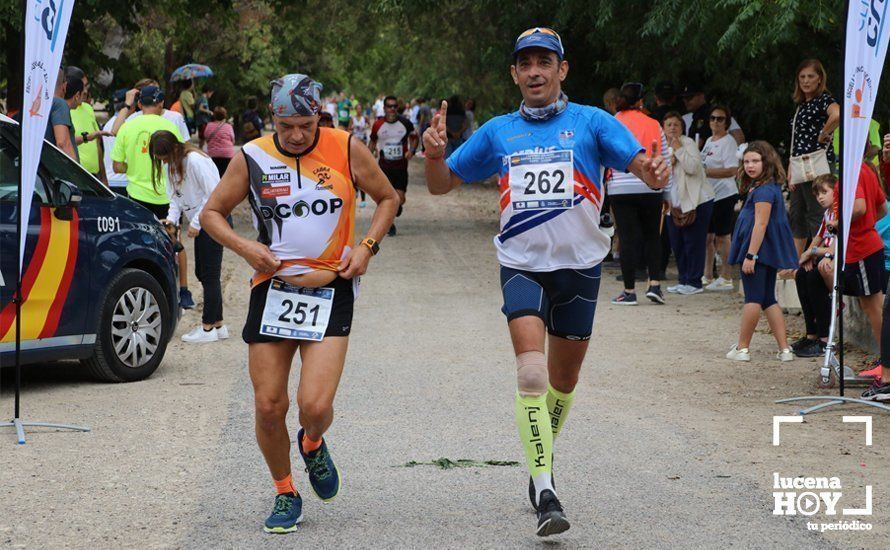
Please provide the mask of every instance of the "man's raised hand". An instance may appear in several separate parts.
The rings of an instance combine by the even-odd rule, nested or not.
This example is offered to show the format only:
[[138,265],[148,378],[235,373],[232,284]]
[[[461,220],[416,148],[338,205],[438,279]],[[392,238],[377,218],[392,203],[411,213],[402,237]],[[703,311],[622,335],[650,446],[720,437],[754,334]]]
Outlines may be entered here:
[[447,101],[442,100],[440,108],[432,120],[430,126],[423,134],[423,141],[425,150],[426,158],[431,159],[436,159],[444,157],[447,141],[446,120],[445,116],[448,106]]

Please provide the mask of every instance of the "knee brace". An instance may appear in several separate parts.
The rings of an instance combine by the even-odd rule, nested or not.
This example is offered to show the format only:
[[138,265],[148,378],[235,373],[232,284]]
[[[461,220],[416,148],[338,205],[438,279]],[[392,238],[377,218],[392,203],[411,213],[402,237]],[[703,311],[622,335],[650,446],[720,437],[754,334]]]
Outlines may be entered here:
[[525,396],[539,396],[547,393],[549,377],[547,369],[546,360],[544,353],[537,351],[532,351],[519,354],[516,356],[517,368],[517,382],[519,394]]

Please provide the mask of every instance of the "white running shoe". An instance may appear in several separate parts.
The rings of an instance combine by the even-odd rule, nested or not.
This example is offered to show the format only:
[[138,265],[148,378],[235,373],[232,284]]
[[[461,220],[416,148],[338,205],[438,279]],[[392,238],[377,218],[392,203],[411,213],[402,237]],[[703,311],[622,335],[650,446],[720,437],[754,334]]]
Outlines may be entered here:
[[704,292],[703,288],[695,287],[691,285],[682,285],[678,293],[682,295],[691,295],[698,294]]
[[707,290],[714,291],[720,291],[733,290],[733,284],[731,279],[724,279],[723,277],[719,277],[705,287]]
[[726,358],[731,360],[740,361],[750,361],[750,356],[748,348],[739,349],[737,344],[732,346],[731,350],[726,354]]
[[708,285],[712,282],[712,280],[706,277],[702,277],[701,280],[703,286],[705,287]]
[[666,288],[666,292],[674,294],[680,293],[680,289],[687,285],[683,285],[679,284],[678,285],[670,286]]
[[194,343],[201,343],[218,341],[219,339],[217,328],[213,328],[209,331],[205,331],[200,325],[188,333],[182,335],[181,339],[183,342]]
[[783,362],[793,361],[795,356],[793,352],[790,348],[786,348],[781,350],[777,353],[777,359]]
[[229,333],[228,329],[226,325],[223,325],[219,327],[216,327],[218,339],[221,340],[230,338],[229,337]]

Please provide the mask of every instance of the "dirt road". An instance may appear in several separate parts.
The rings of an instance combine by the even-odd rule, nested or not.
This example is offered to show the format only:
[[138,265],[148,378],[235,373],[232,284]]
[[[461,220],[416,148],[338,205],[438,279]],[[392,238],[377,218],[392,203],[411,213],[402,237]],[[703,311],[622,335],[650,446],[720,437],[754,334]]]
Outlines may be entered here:
[[[279,538],[261,533],[261,523],[271,506],[272,485],[254,440],[252,398],[246,367],[246,347],[237,336],[245,316],[249,267],[227,251],[224,265],[226,318],[234,337],[218,344],[186,345],[178,337],[200,320],[198,312],[186,312],[160,370],[147,381],[124,385],[97,384],[74,364],[32,367],[25,371],[24,415],[27,419],[87,424],[94,430],[87,435],[33,430],[26,446],[16,447],[12,431],[0,431],[0,546],[38,548],[245,548],[314,545],[324,547],[523,547],[541,544],[534,534],[534,517],[525,496],[527,476],[523,465],[484,465],[484,461],[523,461],[513,419],[515,368],[503,316],[492,237],[496,231],[496,190],[478,184],[441,198],[426,193],[419,164],[412,166],[412,184],[397,238],[386,240],[363,281],[345,372],[328,441],[344,477],[343,492],[334,503],[323,505],[308,491],[303,470],[295,467],[298,486],[305,494],[305,522],[297,533]],[[594,334],[571,415],[557,443],[556,482],[573,528],[553,541],[565,547],[886,547],[890,469],[883,451],[890,440],[890,418],[874,414],[874,446],[865,447],[862,424],[842,424],[842,414],[871,415],[863,408],[837,409],[808,417],[803,425],[784,426],[781,447],[772,446],[772,416],[793,414],[797,408],[772,403],[781,397],[815,394],[816,361],[777,362],[769,334],[756,334],[751,364],[731,364],[722,357],[736,336],[739,302],[733,295],[670,297],[666,306],[614,307],[608,301],[620,290],[613,269],[604,273]],[[784,476],[839,477],[844,489],[837,516],[773,516],[773,473]],[[808,531],[807,520],[827,523],[855,519],[874,524],[871,532]],[[840,507],[861,508],[866,484],[873,486],[873,516],[840,517]],[[426,463],[441,458],[474,460],[479,466],[449,469]],[[12,412],[11,372],[4,368],[1,410]],[[245,210],[236,219],[238,230],[251,233]],[[298,430],[293,407],[289,415],[292,435]],[[360,211],[361,227],[366,226],[371,208]]]

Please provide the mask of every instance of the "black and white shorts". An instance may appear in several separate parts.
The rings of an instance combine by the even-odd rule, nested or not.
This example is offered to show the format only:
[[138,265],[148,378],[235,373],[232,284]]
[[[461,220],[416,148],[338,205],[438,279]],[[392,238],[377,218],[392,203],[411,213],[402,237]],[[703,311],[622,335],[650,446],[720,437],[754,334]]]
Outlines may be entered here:
[[881,250],[857,262],[847,263],[844,268],[844,295],[858,297],[869,296],[883,291],[884,275],[884,251]]

